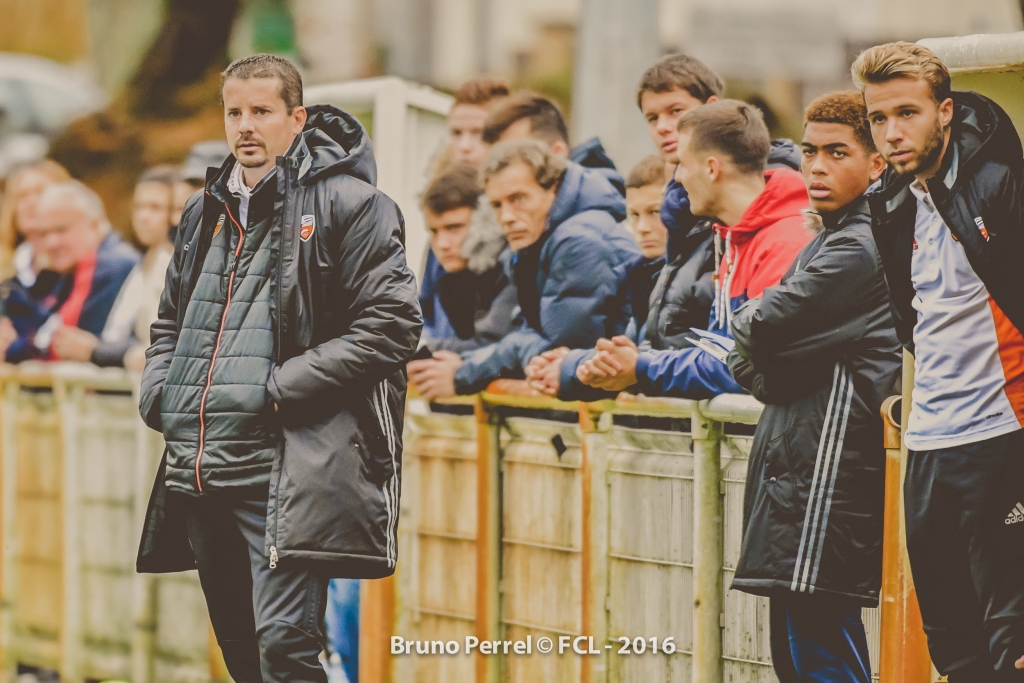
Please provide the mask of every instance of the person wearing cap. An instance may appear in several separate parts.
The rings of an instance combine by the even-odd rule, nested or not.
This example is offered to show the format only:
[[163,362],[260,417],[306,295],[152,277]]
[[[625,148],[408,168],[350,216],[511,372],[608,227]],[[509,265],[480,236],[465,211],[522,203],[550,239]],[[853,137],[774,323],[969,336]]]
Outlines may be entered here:
[[208,140],[193,145],[182,167],[173,192],[171,219],[172,228],[176,227],[179,223],[185,206],[189,198],[196,192],[202,189],[206,182],[206,173],[209,168],[219,168],[230,154],[230,148],[224,140]]

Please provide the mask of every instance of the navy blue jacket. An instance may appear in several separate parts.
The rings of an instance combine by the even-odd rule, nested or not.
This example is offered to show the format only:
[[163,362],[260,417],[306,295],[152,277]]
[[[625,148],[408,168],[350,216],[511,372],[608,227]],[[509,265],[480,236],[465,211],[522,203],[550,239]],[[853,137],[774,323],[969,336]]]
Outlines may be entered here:
[[[620,266],[618,274],[621,278],[617,302],[623,309],[622,317],[628,322],[624,329],[612,331],[611,335],[624,334],[641,346],[647,339],[647,323],[651,296],[665,263],[665,257],[651,259],[640,255]],[[595,355],[595,348],[572,349],[563,360],[560,371],[558,398],[565,400],[578,400],[591,401],[614,397],[613,393],[585,386],[576,376],[577,368]]]
[[[639,253],[630,234],[618,223],[625,218],[625,202],[613,185],[600,173],[570,162],[548,217],[548,226],[539,241],[513,255],[511,267],[523,315],[517,327],[501,341],[467,354],[455,377],[456,391],[461,394],[476,393],[499,377],[522,377],[525,365],[539,353],[557,347],[584,348],[593,346],[599,338],[625,331],[629,311],[618,300],[623,264],[634,259]],[[524,272],[536,272],[532,283],[522,281]],[[523,267],[532,263],[536,270]]]
[[[423,337],[438,339],[457,337],[456,333],[439,299],[438,284],[445,271],[429,248],[420,288],[419,299],[423,316]],[[585,168],[592,169],[604,176],[623,197],[625,196],[625,182],[598,138],[594,137],[577,146],[570,151],[569,160]]]
[[[27,289],[14,278],[3,286],[5,294],[5,314],[11,319],[19,338],[7,349],[6,361],[14,363],[45,356],[45,352],[34,345],[35,334],[50,317],[58,312],[71,293],[74,280],[73,273],[50,279],[53,273],[45,271],[40,274],[37,285]],[[77,327],[100,337],[123,284],[140,260],[140,255],[115,232],[110,232],[101,242],[97,250],[95,269],[91,286],[78,320]]]

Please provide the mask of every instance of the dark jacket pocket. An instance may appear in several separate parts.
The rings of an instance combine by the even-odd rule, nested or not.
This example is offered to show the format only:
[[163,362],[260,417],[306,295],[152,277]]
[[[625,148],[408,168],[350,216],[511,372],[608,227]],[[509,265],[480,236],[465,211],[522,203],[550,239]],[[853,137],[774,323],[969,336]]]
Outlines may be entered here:
[[789,449],[785,431],[775,437],[767,444],[763,482],[766,494],[779,509],[787,513],[793,513],[796,508],[794,497],[795,493],[795,474],[792,470],[789,455]]
[[395,427],[396,422],[393,408],[379,384],[364,401],[358,414],[358,434],[355,445],[361,456],[367,471],[368,479],[379,486],[395,474],[397,466],[396,461],[399,445],[398,437]]

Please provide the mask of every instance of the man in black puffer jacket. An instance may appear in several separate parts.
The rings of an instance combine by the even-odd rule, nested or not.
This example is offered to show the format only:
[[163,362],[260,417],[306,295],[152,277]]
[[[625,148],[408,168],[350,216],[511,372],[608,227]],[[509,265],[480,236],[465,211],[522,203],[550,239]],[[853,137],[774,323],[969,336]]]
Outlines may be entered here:
[[889,316],[885,279],[872,236],[864,193],[885,167],[873,145],[859,92],[827,94],[811,103],[806,114],[803,172],[814,210],[816,237],[801,251],[780,283],[738,309],[731,322],[736,346],[728,361],[737,382],[766,404],[751,447],[744,503],[743,539],[732,588],[770,598],[771,649],[774,667],[782,683],[827,680],[836,683],[871,683],[871,671],[860,609],[878,605],[881,572],[885,461],[879,405],[891,393],[900,369],[899,345]]
[[379,578],[395,572],[406,364],[416,349],[421,323],[414,279],[406,265],[403,221],[397,206],[374,187],[376,170],[368,137],[356,119],[330,106],[302,107],[302,79],[290,62],[267,54],[235,61],[224,73],[223,95],[227,133],[234,152],[220,169],[209,169],[206,191],[192,196],[182,217],[142,381],[140,411],[148,425],[163,432],[167,445],[148,510],[137,564],[139,572],[167,572],[198,568],[214,629],[232,678],[239,683],[328,680],[318,660],[328,579],[335,577]]

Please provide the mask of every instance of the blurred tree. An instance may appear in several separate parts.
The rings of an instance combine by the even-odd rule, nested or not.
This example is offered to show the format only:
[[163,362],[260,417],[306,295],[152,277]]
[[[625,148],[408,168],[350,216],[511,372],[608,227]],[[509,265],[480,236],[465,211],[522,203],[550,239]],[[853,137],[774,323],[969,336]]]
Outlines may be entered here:
[[166,0],[161,27],[130,81],[105,110],[74,122],[52,147],[51,156],[98,192],[104,200],[113,226],[129,236],[130,198],[135,181],[146,167],[160,163],[177,163],[183,160],[190,146],[198,141],[223,137],[223,117],[220,102],[220,71],[227,65],[227,45],[239,8],[240,0]]
[[177,97],[180,90],[203,80],[213,66],[221,66],[224,61],[232,26],[239,7],[239,0],[167,0],[164,23],[153,44],[140,65],[128,89],[129,106],[133,114],[144,116],[149,115],[165,118],[179,116]]

